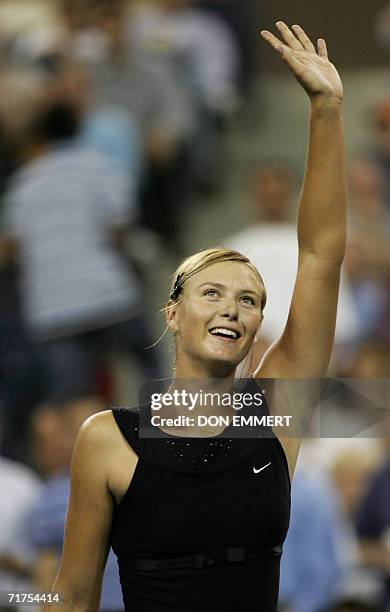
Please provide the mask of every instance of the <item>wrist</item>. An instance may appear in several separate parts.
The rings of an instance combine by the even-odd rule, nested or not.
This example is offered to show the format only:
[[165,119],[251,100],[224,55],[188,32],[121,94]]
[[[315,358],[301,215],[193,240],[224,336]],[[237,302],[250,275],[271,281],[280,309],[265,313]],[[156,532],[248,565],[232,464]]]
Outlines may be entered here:
[[312,111],[329,113],[330,112],[340,112],[342,105],[342,98],[337,97],[328,95],[318,94],[310,98],[311,107]]

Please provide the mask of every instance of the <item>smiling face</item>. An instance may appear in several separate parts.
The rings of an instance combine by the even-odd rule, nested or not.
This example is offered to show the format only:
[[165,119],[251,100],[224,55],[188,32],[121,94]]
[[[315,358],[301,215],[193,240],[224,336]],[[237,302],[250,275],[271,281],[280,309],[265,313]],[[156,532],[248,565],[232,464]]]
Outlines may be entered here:
[[213,264],[191,276],[185,283],[178,302],[171,302],[167,311],[167,321],[176,338],[177,361],[176,366],[176,376],[185,378],[211,376],[216,377],[233,376],[236,367],[244,359],[251,347],[262,321],[261,305],[263,290],[253,271],[244,263],[236,261],[226,261]]

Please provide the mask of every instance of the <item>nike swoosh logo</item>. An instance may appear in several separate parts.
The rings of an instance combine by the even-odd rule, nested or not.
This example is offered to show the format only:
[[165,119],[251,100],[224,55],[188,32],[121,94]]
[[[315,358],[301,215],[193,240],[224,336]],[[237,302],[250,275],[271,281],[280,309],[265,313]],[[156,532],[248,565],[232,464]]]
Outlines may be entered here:
[[271,465],[272,462],[269,462],[269,463],[262,467],[258,469],[257,470],[254,466],[253,468],[253,472],[256,474],[257,474],[262,471],[270,465]]

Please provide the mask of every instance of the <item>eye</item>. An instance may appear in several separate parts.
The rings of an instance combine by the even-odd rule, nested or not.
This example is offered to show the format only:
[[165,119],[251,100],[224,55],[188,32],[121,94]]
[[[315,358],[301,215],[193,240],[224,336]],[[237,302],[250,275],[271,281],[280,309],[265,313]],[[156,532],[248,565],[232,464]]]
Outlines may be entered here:
[[213,296],[218,295],[218,291],[215,289],[208,289],[202,294],[204,295]]
[[241,299],[242,302],[243,300],[245,304],[255,305],[256,303],[255,299],[253,297],[249,296],[242,296]]

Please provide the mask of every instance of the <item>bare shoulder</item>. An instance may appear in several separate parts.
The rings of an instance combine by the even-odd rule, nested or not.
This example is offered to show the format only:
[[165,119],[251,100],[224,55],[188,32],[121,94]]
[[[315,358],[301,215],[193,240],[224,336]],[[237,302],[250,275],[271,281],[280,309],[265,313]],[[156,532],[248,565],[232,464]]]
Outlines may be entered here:
[[81,427],[75,449],[75,457],[80,465],[87,465],[89,473],[92,471],[98,474],[102,478],[117,501],[121,499],[129,486],[139,458],[122,435],[111,410],[107,410],[93,415],[86,420]]
[[107,410],[98,412],[87,418],[83,423],[80,429],[79,435],[88,443],[93,444],[104,444],[114,436],[118,431],[118,427],[117,427],[111,410]]
[[106,411],[97,413],[91,416],[84,421],[78,433],[76,440],[73,454],[79,459],[83,457],[93,457],[95,454],[97,459],[101,459],[105,452],[109,450],[110,444],[115,437],[115,428],[117,428],[111,411]]
[[107,410],[95,414],[86,419],[82,425],[78,434],[74,450],[74,457],[82,466],[85,462],[109,476],[112,468],[124,458],[128,461],[136,461],[137,457],[124,438],[117,425],[115,419],[111,410]]

